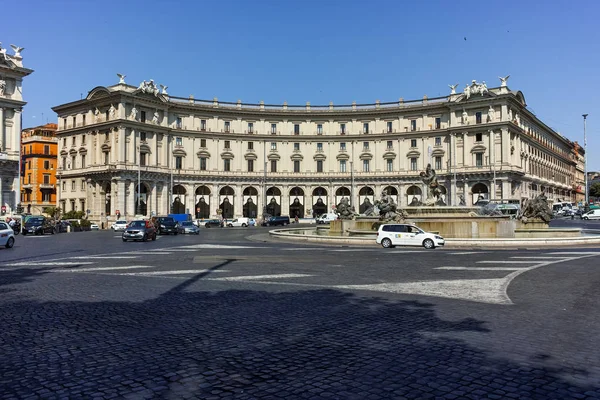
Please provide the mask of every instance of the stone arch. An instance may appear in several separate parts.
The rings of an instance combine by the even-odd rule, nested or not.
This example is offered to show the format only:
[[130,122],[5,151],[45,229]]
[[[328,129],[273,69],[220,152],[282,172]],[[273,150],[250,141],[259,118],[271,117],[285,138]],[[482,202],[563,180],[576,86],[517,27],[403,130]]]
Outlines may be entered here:
[[234,212],[234,205],[233,198],[235,195],[234,189],[227,185],[221,188],[219,192],[219,207],[221,211],[221,214],[224,219],[229,219],[233,218]]
[[313,218],[325,213],[327,213],[328,209],[328,193],[326,189],[320,186],[312,190],[312,214]]
[[243,217],[256,218],[258,214],[257,201],[258,203],[258,191],[254,186],[249,186],[244,189],[242,194],[243,198]]
[[399,205],[400,204],[399,193],[397,188],[393,186],[387,186],[383,188],[387,193],[394,201],[395,203]]
[[300,218],[304,218],[304,207],[305,201],[304,190],[301,188],[296,186],[291,189],[289,193],[290,198],[289,199],[289,215],[291,219],[296,217]]
[[344,186],[342,186],[337,189],[335,193],[335,202],[336,206],[339,205],[343,198],[344,198],[348,199],[350,204],[352,204],[352,199],[350,199],[351,194],[350,189]]
[[265,207],[266,214],[273,216],[281,216],[281,190],[276,187],[271,187],[266,190],[267,199],[267,203]]
[[135,194],[134,199],[135,203],[134,208],[136,210],[135,214],[139,215],[148,216],[148,206],[147,208],[148,198],[150,190],[147,184],[141,181],[140,186],[136,184],[135,189]]
[[477,182],[479,183],[474,184],[471,189],[473,205],[477,205],[477,202],[481,200],[489,200],[489,189],[487,185],[481,182]]
[[187,191],[183,185],[178,184],[173,186],[172,191],[172,196],[171,213],[176,214],[185,214],[186,212],[185,206],[186,202],[186,197]]
[[195,193],[196,199],[195,197],[196,202],[195,207],[195,215],[197,219],[202,219],[210,217],[210,198],[211,190],[205,184],[196,188]]
[[360,214],[364,214],[368,210],[372,208],[374,204],[374,191],[372,187],[368,186],[363,186],[359,191],[359,198],[358,202],[359,206],[359,210],[358,210]]
[[420,206],[422,203],[422,192],[421,188],[415,185],[413,185],[408,188],[406,192],[407,200],[407,205],[410,206]]

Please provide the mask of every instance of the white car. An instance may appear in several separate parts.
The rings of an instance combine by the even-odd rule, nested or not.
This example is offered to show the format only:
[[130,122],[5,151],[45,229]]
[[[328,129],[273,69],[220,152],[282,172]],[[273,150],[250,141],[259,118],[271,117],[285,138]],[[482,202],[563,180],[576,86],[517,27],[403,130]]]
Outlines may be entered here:
[[377,235],[376,243],[381,245],[385,248],[392,248],[397,245],[416,246],[422,246],[427,249],[432,249],[438,246],[443,246],[445,242],[442,236],[432,233],[426,232],[416,226],[408,224],[384,224],[379,227]]
[[228,228],[229,227],[240,227],[255,226],[256,222],[253,218],[242,217],[233,220],[227,223]]
[[111,229],[116,232],[119,231],[125,231],[125,230],[127,226],[127,221],[125,220],[119,220],[117,221],[111,225]]
[[14,233],[13,229],[7,224],[4,222],[0,222],[0,246],[4,246],[7,248],[12,248],[15,242]]
[[99,230],[99,226],[96,224],[91,224],[90,226],[90,230],[94,231],[95,229],[96,231]]
[[586,213],[584,213],[581,217],[582,219],[587,220],[596,219],[600,219],[600,209],[593,209]]
[[316,218],[316,223],[319,224],[326,224],[338,219],[338,215],[335,213],[325,213]]

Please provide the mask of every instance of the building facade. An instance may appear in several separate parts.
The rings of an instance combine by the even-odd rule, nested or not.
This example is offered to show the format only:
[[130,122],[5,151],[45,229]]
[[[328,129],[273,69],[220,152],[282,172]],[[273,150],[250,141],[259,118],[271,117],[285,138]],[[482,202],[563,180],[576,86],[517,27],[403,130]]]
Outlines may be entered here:
[[56,138],[57,124],[50,123],[40,126],[24,130],[21,137],[21,152],[22,156],[21,175],[21,204],[25,212],[38,215],[42,213],[45,207],[56,206],[56,175],[58,147]]
[[23,67],[21,52],[23,49],[17,46],[11,45],[14,51],[12,55],[7,53],[7,49],[0,44],[0,208],[3,214],[16,212],[19,200],[20,186],[19,178],[20,140],[22,125],[22,109],[26,103],[22,96],[22,82],[24,77],[32,73],[34,71]]
[[346,196],[361,213],[385,190],[403,207],[424,200],[427,192],[419,174],[430,164],[437,173],[447,205],[473,204],[480,198],[517,200],[534,197],[544,191],[550,199],[572,197],[575,165],[571,155],[573,144],[541,121],[527,108],[523,94],[509,89],[503,77],[500,87],[492,88],[474,81],[461,92],[438,98],[388,103],[313,106],[309,103],[303,106],[232,103],[170,96],[151,81],[133,87],[122,80],[114,86],[93,88],[86,98],[52,108],[58,115],[59,164],[58,175],[58,204],[65,210],[89,210],[91,219],[102,221],[108,217],[178,213],[189,213],[199,218],[213,217],[262,216],[262,212],[302,217],[316,215],[332,210]]
[[575,163],[575,172],[573,184],[573,194],[572,201],[582,204],[585,203],[585,149],[578,144],[578,142],[573,142],[573,155],[572,157]]

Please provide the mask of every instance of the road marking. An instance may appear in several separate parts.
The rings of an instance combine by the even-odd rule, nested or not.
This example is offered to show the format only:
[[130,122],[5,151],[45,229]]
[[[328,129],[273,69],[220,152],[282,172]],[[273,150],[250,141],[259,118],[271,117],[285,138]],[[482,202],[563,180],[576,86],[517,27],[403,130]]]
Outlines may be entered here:
[[79,262],[51,262],[37,261],[35,262],[26,262],[9,264],[5,264],[5,265],[10,266],[51,266],[76,265],[81,265],[94,264],[94,262],[83,262],[85,261]]
[[159,276],[189,274],[214,273],[230,272],[226,270],[200,269],[194,270],[187,270],[165,271],[153,271],[149,272],[143,271],[139,272],[117,273],[117,275],[130,276]]
[[514,256],[509,258],[514,259],[522,259],[541,260],[552,260],[565,259],[569,257],[556,257],[538,256]]
[[592,252],[581,251],[577,252],[560,252],[548,253],[551,255],[577,255],[581,256],[596,255],[600,255],[600,252]]
[[192,249],[260,249],[265,248],[267,247],[257,246],[253,246],[231,245],[208,244],[207,244],[196,244],[198,245],[193,245],[177,247],[183,249],[187,248]]
[[35,235],[30,234],[26,235],[22,235],[25,237],[32,238],[47,238],[51,236],[52,235]]
[[212,278],[208,278],[208,280],[227,281],[242,281],[253,280],[274,279],[293,278],[306,277],[310,277],[315,275],[303,274],[274,274],[270,275],[260,275],[240,276],[228,277]]
[[150,268],[154,268],[157,266],[147,266],[137,265],[137,266],[115,267],[106,267],[86,268],[70,269],[56,270],[51,271],[53,272],[86,272],[110,270],[116,270],[135,269]]
[[449,266],[446,266],[442,267],[438,267],[433,269],[440,270],[462,270],[485,271],[492,271],[496,270],[503,271],[512,271],[520,269],[522,267],[465,267],[455,266],[457,267]]
[[476,254],[480,254],[484,252],[475,251],[471,251],[473,252],[465,251],[467,252],[452,252],[447,254],[456,255],[465,255]]
[[[477,261],[477,264],[531,264],[535,262],[534,260],[526,261],[521,261],[517,260],[511,261],[501,261],[503,260],[495,261],[486,260],[484,261]],[[557,261],[567,260],[565,259],[559,259]]]
[[93,256],[85,256],[69,257],[69,259],[132,259],[139,258],[139,256],[125,256],[127,255],[119,256],[95,256],[91,255]]

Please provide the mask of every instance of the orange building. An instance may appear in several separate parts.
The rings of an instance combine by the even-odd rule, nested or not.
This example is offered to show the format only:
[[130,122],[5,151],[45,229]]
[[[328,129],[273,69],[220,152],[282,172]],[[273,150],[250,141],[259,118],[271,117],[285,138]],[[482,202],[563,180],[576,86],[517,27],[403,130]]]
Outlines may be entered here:
[[42,214],[44,207],[56,206],[56,172],[58,160],[57,155],[58,141],[56,136],[57,124],[49,123],[44,125],[23,130],[21,136],[22,149],[21,182],[21,203],[25,212],[37,215]]

